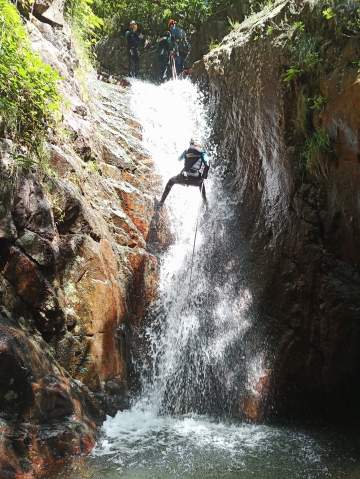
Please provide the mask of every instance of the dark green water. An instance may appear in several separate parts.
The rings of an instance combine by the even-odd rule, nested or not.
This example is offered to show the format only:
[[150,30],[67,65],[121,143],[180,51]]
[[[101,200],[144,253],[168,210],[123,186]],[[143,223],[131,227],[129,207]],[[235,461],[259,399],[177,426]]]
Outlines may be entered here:
[[260,425],[252,425],[230,422],[218,422],[205,417],[194,416],[176,417],[160,417],[148,412],[134,409],[120,413],[113,419],[109,419],[104,425],[103,434],[91,458],[83,458],[70,468],[62,472],[57,479],[173,479],[177,478],[192,479],[311,479],[334,478],[360,479],[360,441],[355,434],[337,433],[323,430],[310,432]]

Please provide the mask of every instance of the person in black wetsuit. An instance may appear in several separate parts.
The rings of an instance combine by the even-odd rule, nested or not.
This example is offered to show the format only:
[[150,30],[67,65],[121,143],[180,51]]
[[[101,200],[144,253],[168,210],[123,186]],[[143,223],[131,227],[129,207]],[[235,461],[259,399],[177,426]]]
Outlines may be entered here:
[[129,27],[125,34],[125,37],[127,41],[127,45],[129,64],[129,77],[138,77],[139,73],[140,61],[139,49],[140,45],[143,41],[143,36],[138,30],[138,25],[134,20],[130,22]]
[[173,48],[175,60],[176,71],[179,76],[182,73],[185,67],[185,60],[188,55],[190,47],[184,30],[178,27],[177,22],[173,19],[169,19],[168,25],[172,41],[175,44],[175,48]]
[[165,79],[170,79],[171,73],[169,70],[169,57],[172,50],[172,41],[170,31],[166,31],[163,35],[158,42],[157,50],[158,52],[159,76],[159,80],[162,81]]
[[179,184],[189,186],[194,186],[199,187],[202,195],[203,202],[207,205],[207,201],[204,181],[207,177],[210,166],[206,154],[198,144],[192,138],[189,148],[183,152],[179,159],[180,161],[184,159],[184,167],[180,174],[171,178],[168,182],[166,186],[160,201],[157,204],[158,209],[162,207],[174,184]]

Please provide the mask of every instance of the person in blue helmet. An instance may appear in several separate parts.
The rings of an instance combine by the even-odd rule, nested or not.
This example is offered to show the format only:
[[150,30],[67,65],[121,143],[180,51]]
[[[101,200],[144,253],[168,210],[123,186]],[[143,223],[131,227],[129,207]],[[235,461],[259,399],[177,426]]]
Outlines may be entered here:
[[207,206],[207,200],[204,180],[207,179],[208,173],[210,166],[207,156],[197,141],[191,139],[189,147],[182,154],[179,159],[180,161],[184,161],[184,167],[180,173],[169,180],[165,188],[160,201],[157,204],[157,208],[161,208],[165,201],[173,186],[177,184],[188,186],[197,186],[200,190],[204,204]]

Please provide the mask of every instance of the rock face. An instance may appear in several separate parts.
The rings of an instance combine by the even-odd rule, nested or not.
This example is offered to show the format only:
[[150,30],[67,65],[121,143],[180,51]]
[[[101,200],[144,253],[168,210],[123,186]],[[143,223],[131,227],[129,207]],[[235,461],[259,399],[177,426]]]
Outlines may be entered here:
[[50,470],[57,462],[61,462],[69,455],[89,452],[95,443],[96,427],[100,419],[100,409],[94,397],[87,388],[74,380],[57,364],[49,347],[37,331],[23,318],[15,320],[4,311],[0,316],[0,361],[2,370],[0,384],[1,418],[0,474],[3,478],[32,477],[41,473],[45,469]]
[[[359,204],[359,141],[360,113],[354,106],[359,103],[360,77],[354,62],[360,55],[358,39],[343,35],[336,45],[330,23],[322,27],[324,20],[307,2],[276,1],[272,8],[246,21],[223,41],[222,46],[212,52],[196,65],[193,75],[207,88],[215,127],[214,138],[219,145],[218,156],[222,160],[218,171],[228,204],[235,210],[224,221],[226,243],[213,244],[216,250],[233,257],[233,272],[242,271],[240,281],[248,285],[257,306],[254,335],[266,342],[267,362],[271,371],[262,395],[262,400],[246,398],[242,409],[253,419],[267,415],[293,419],[302,415],[314,419],[329,414],[332,419],[358,415],[360,361],[359,342],[360,295]],[[311,118],[312,131],[323,131],[330,138],[332,152],[320,151],[317,173],[304,169],[302,152],[307,141],[298,128],[304,94],[313,76],[300,77],[288,85],[281,79],[293,60],[279,37],[271,38],[272,29],[303,22],[305,31],[315,36],[316,29],[330,28],[329,42],[324,36],[322,55],[328,62],[319,75],[314,93],[327,99],[326,104],[317,111],[307,111],[306,122]]]
[[34,18],[27,25],[34,48],[44,60],[60,72],[62,79],[60,86],[64,101],[62,132],[53,132],[48,141],[49,163],[45,168],[19,169],[12,155],[15,145],[4,139],[0,142],[0,362],[1,369],[0,388],[1,405],[0,476],[8,478],[39,476],[67,455],[87,452],[94,446],[97,425],[107,412],[111,414],[127,405],[132,380],[127,365],[131,353],[129,340],[141,321],[147,306],[157,295],[157,260],[148,247],[155,251],[165,242],[166,232],[154,237],[150,226],[154,215],[153,197],[159,185],[152,163],[142,149],[140,128],[131,117],[126,89],[99,82],[91,73],[82,85],[77,79],[78,63],[67,27],[61,30]]
[[[128,61],[127,44],[125,38],[125,32],[118,32],[101,40],[96,46],[96,53],[100,71],[111,75],[124,76],[128,76]],[[147,78],[157,80],[159,68],[156,47],[156,45],[153,45],[149,48],[140,48],[140,76],[143,78]]]
[[231,2],[218,10],[218,12],[206,20],[206,22],[202,23],[196,31],[191,35],[191,51],[188,60],[189,65],[199,60],[208,53],[212,42],[220,42],[231,29],[231,23],[238,23],[244,20],[245,16],[250,13],[251,7],[249,0],[243,0],[240,2]]

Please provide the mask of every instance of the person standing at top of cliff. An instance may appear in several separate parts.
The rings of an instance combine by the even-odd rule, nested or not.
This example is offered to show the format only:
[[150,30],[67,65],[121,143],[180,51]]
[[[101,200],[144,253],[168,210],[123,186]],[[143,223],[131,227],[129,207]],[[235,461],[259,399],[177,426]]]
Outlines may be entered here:
[[185,31],[178,27],[176,21],[172,18],[168,23],[169,30],[170,32],[172,41],[175,46],[173,53],[175,57],[175,63],[176,71],[178,75],[182,73],[184,69],[185,63],[186,58],[189,52],[189,44],[186,36]]
[[191,138],[189,147],[185,150],[179,158],[179,161],[184,161],[184,167],[180,173],[169,180],[165,188],[160,201],[156,203],[156,208],[158,209],[162,207],[173,186],[176,184],[187,186],[194,186],[199,187],[205,207],[207,207],[207,200],[204,182],[207,178],[210,165],[207,156],[205,152],[197,141]]
[[170,59],[170,55],[174,48],[173,43],[171,39],[171,35],[169,31],[166,31],[163,36],[159,39],[157,47],[158,59],[158,78],[161,82],[165,79],[169,79],[171,76]]
[[141,44],[144,40],[143,34],[139,32],[138,25],[133,19],[129,25],[129,29],[126,31],[125,36],[127,43],[129,71],[129,77],[138,77],[139,73],[140,63],[140,59],[139,48]]

